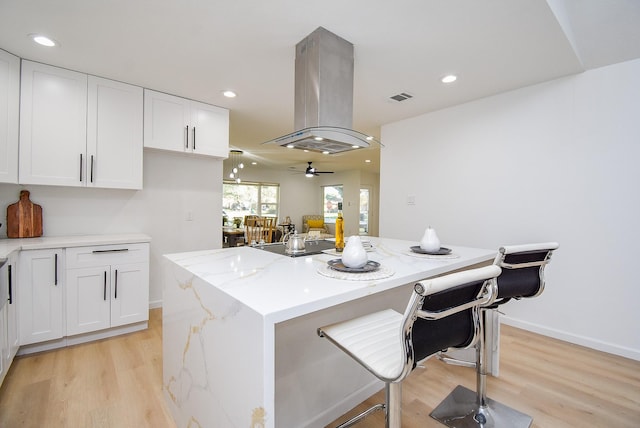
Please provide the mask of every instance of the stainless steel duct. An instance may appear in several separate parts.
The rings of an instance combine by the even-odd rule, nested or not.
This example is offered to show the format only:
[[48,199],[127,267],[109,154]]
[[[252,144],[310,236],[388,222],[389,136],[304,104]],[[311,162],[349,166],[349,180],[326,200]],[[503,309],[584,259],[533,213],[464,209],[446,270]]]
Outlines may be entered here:
[[351,43],[321,27],[320,27],[296,45],[295,74],[295,103],[294,132],[267,142],[263,144],[277,144],[284,147],[302,149],[331,154],[367,147],[374,138],[352,129],[353,112],[354,48]]

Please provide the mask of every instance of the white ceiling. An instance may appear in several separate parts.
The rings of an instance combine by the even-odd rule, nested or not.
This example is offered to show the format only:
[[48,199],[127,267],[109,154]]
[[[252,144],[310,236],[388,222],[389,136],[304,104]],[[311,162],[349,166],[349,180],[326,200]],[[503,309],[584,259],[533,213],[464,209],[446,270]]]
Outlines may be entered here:
[[[261,166],[304,169],[309,159],[321,170],[341,170],[354,167],[375,171],[379,169],[379,152],[375,149],[350,152],[333,158],[260,144],[292,131],[295,45],[320,25],[355,45],[354,129],[378,136],[381,125],[457,104],[595,68],[640,57],[640,0],[397,0],[393,1],[371,0],[226,0],[0,0],[0,48],[29,59],[122,81],[222,106],[231,109],[230,146],[244,150],[248,158],[256,159]],[[27,36],[31,33],[45,33],[61,44],[53,49],[37,46]],[[438,79],[449,72],[460,76],[456,83],[444,86]],[[388,98],[403,91],[414,96],[401,104]],[[230,88],[239,94],[235,99],[224,98],[220,91]],[[364,158],[374,161],[365,165]]]

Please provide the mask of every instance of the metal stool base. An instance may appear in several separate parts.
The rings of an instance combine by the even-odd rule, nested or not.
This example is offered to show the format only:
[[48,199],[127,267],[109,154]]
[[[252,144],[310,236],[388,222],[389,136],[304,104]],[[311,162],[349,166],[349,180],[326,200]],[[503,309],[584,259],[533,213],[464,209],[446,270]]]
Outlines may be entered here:
[[499,428],[503,427],[516,428],[529,428],[532,423],[532,418],[525,414],[493,400],[489,398],[486,399],[486,406],[482,407],[478,407],[478,398],[477,393],[459,385],[430,413],[430,416],[448,427],[459,428],[490,428],[494,427]]

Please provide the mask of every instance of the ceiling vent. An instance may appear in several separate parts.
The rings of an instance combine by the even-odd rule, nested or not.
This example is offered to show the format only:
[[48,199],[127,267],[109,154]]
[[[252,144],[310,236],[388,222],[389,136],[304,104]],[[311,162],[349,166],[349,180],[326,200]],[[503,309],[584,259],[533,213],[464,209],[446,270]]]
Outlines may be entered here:
[[390,97],[392,100],[399,102],[405,101],[405,100],[413,98],[413,96],[407,93],[403,92],[404,93],[397,94]]

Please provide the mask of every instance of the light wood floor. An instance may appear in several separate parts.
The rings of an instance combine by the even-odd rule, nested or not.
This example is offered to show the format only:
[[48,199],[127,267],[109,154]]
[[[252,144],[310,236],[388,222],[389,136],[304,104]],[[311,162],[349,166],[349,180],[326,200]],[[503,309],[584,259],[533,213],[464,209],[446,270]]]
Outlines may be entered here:
[[[76,428],[175,427],[165,406],[162,393],[161,310],[151,310],[149,329],[141,332],[16,359],[0,391],[0,427]],[[533,427],[599,427],[616,428],[640,426],[640,362],[613,356],[544,337],[507,326],[502,326],[500,377],[488,379],[488,396],[534,417]],[[458,383],[475,390],[475,375],[472,369],[447,365],[435,360],[428,360],[424,369],[416,369],[403,384],[403,428],[443,427],[428,416],[430,412]],[[384,427],[383,414],[377,413],[359,424],[359,428]],[[331,426],[384,399],[381,391]]]

